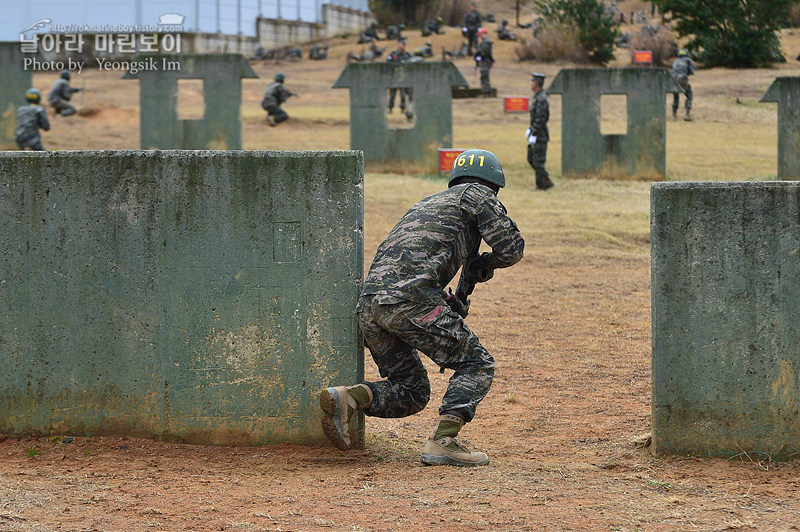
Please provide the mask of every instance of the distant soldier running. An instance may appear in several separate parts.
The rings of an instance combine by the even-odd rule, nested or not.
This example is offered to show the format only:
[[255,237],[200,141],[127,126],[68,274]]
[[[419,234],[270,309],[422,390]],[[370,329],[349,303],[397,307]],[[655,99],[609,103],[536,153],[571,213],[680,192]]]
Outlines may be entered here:
[[[406,213],[379,247],[364,284],[356,309],[359,326],[383,380],[347,386],[330,387],[320,392],[324,434],[341,450],[351,447],[350,419],[358,409],[369,416],[389,418],[407,417],[421,411],[430,400],[430,379],[417,351],[421,351],[439,366],[453,371],[432,432],[424,447],[421,459],[425,465],[479,466],[489,463],[487,454],[468,450],[455,439],[460,429],[474,418],[477,406],[489,391],[494,375],[494,360],[465,322],[469,301],[444,290],[461,267],[472,273],[477,283],[492,279],[495,268],[511,267],[523,257],[524,239],[496,195],[505,184],[504,173],[496,156],[489,151],[472,149],[461,153],[452,166],[448,189],[421,200]],[[481,241],[489,245],[491,252],[477,254]]]
[[19,107],[16,113],[17,119],[17,126],[15,132],[15,140],[21,150],[28,148],[34,151],[45,151],[41,141],[39,129],[47,131],[51,128],[47,115],[47,111],[39,104],[41,97],[40,93],[38,89],[33,88],[26,91],[26,98],[27,104]]

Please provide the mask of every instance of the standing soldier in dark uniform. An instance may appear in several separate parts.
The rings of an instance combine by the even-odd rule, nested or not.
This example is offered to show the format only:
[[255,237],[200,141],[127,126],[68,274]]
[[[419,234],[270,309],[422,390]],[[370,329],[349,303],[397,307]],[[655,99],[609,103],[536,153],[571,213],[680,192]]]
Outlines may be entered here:
[[478,30],[477,36],[482,38],[475,57],[475,60],[480,72],[481,92],[483,97],[489,97],[491,94],[490,70],[494,64],[494,59],[492,53],[492,42],[488,36],[488,32],[484,27]]
[[81,88],[74,88],[70,87],[69,82],[71,75],[68,70],[63,70],[59,78],[52,86],[48,94],[48,102],[54,109],[56,115],[60,114],[64,117],[72,115],[76,113],[75,107],[68,103],[74,93],[79,92]]
[[297,94],[292,92],[285,88],[283,84],[285,77],[284,73],[278,72],[274,77],[274,81],[268,85],[261,103],[262,108],[268,112],[267,121],[273,127],[289,118],[288,114],[281,108],[281,104],[287,100],[290,96],[297,96]]
[[531,167],[535,170],[536,178],[536,187],[541,190],[546,190],[554,186],[545,168],[547,148],[549,140],[549,129],[547,125],[549,118],[549,103],[543,87],[545,75],[540,73],[533,73],[531,84],[533,95],[530,107],[530,126],[526,133],[528,145],[527,159]]
[[465,14],[463,31],[462,32],[468,40],[468,53],[471,57],[473,54],[473,46],[477,47],[477,32],[480,27],[482,22],[480,13],[477,10],[476,4],[474,2],[470,4],[470,10]]
[[[685,115],[684,120],[688,121],[692,121],[691,112],[693,101],[693,96],[691,84],[689,82],[689,76],[695,73],[694,64],[686,49],[681,49],[678,54],[678,58],[673,62],[672,69],[672,76],[675,81],[685,96]],[[677,112],[679,105],[679,93],[675,92],[673,96],[672,110],[673,116],[673,120],[677,120]]]
[[[503,172],[496,155],[484,150],[466,150],[455,160],[450,173],[449,188],[426,198],[414,205],[397,224],[379,247],[364,284],[356,309],[359,326],[383,380],[347,386],[330,387],[320,392],[324,434],[340,449],[350,448],[349,422],[354,412],[360,410],[369,416],[392,418],[405,417],[421,411],[430,400],[430,385],[426,370],[418,355],[418,349],[441,367],[454,370],[442,402],[434,428],[424,447],[422,462],[428,465],[478,466],[489,463],[486,453],[469,451],[455,439],[462,426],[473,419],[478,404],[488,392],[494,375],[494,360],[465,323],[468,305],[445,288],[461,267],[476,273],[479,282],[489,281],[495,269],[512,266],[523,257],[524,240],[517,227],[495,195],[506,184]],[[491,252],[477,253],[482,240],[490,246]]]
[[15,140],[21,150],[28,148],[34,151],[44,151],[40,136],[39,129],[47,131],[51,128],[47,115],[47,111],[39,104],[41,97],[39,90],[31,87],[26,93],[26,98],[27,104],[19,107],[16,114],[17,118],[17,126],[15,132]]
[[[405,63],[411,60],[413,57],[406,49],[406,42],[403,37],[397,41],[397,49],[390,54],[387,58],[387,62],[396,64]],[[400,109],[410,121],[413,117],[413,113],[411,109],[412,100],[413,96],[410,88],[399,88],[400,95]],[[392,86],[389,93],[388,110],[390,114],[393,109],[396,95],[399,89]]]

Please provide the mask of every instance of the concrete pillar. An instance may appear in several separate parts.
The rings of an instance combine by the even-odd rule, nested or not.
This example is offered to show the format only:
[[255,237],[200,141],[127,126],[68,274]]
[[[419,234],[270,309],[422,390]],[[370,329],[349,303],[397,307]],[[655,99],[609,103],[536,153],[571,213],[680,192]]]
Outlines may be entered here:
[[655,183],[651,188],[652,332],[652,436],[655,451],[700,456],[732,456],[747,453],[753,460],[796,458],[800,449],[800,234],[800,182],[711,182],[707,183]]
[[[434,171],[438,169],[438,148],[449,148],[453,146],[452,122],[452,87],[469,85],[454,65],[449,62],[433,62],[393,64],[385,63],[349,64],[334,84],[332,88],[350,88],[350,137],[351,149],[364,151],[365,162],[377,162],[395,165],[399,170],[413,167]],[[411,88],[413,98],[414,126],[406,129],[390,129],[386,120],[388,88]],[[399,94],[396,95],[395,112],[399,112]]]
[[[566,176],[584,176],[633,177],[643,179],[662,180],[666,173],[666,93],[676,92],[677,88],[668,70],[663,68],[636,68],[604,69],[563,69],[546,89],[548,94],[562,94],[562,173]],[[627,135],[601,135],[601,94],[625,94],[627,99]]]
[[[240,106],[241,102],[242,78],[258,78],[242,54],[202,54],[160,55],[137,55],[133,63],[146,66],[138,71],[127,71],[123,79],[140,79],[140,145],[142,149],[242,149]],[[178,119],[178,79],[203,79],[205,108],[203,119]]]
[[[17,150],[18,146],[14,140],[14,132],[16,128],[16,110],[25,103],[25,92],[32,87],[32,70],[24,70],[24,56],[21,51],[20,42],[0,42],[0,72],[2,72],[2,81],[0,81],[0,150]],[[42,95],[42,105],[46,105],[46,99],[47,89],[40,88]]]
[[[363,275],[363,159],[355,152],[94,151],[37,153],[7,152],[0,154],[0,246],[0,399],[0,434],[30,434],[133,435],[207,444],[322,443],[317,392],[331,383],[356,383],[363,377],[363,347],[353,311]],[[356,442],[362,441],[363,425],[357,431]]]
[[760,101],[765,102],[774,102],[778,104],[778,178],[782,180],[800,180],[800,77],[778,77],[771,85]]

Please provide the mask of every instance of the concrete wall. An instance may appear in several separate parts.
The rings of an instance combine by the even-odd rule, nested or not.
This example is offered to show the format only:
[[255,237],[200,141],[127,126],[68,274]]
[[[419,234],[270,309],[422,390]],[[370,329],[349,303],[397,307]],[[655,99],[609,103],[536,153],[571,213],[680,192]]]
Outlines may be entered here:
[[[371,13],[325,3],[322,7],[323,23],[280,19],[256,18],[257,36],[237,35],[222,33],[186,31],[180,33],[180,53],[240,53],[249,58],[254,56],[256,49],[260,47],[269,50],[321,41],[342,35],[362,32],[374,19]],[[137,52],[147,53],[141,50],[141,45],[136,41],[136,52],[123,53],[117,47],[111,52],[95,50],[95,34],[88,33],[83,36],[84,51],[80,54],[61,50],[58,54],[54,51],[43,53],[44,59],[66,61],[71,58],[75,61],[81,61],[89,67],[97,67],[97,58],[120,61],[130,61]],[[173,52],[179,50],[159,50],[163,52]]]
[[800,180],[800,77],[778,77],[772,84],[762,98],[760,102],[774,102],[778,104],[778,178],[782,180]]
[[[335,83],[333,88],[350,88],[350,143],[352,149],[362,150],[366,161],[395,165],[399,169],[417,167],[435,172],[439,170],[438,148],[449,148],[453,146],[452,120],[452,86],[468,86],[465,79],[451,62],[433,62],[393,64],[385,63],[353,64],[347,66]],[[389,129],[386,116],[388,91],[390,87],[412,89],[415,122],[413,127],[405,129]],[[399,93],[394,104],[399,106]]]
[[[249,64],[241,54],[206,54],[158,55],[136,55],[134,63],[156,66],[138,71],[128,71],[123,77],[127,79],[139,78],[140,82],[140,145],[142,149],[242,149],[240,108],[242,87],[241,78],[258,78]],[[202,119],[178,119],[178,79],[203,79],[204,114]]]
[[[25,104],[25,92],[32,87],[32,71],[23,69],[23,56],[18,42],[0,42],[0,72],[2,72],[2,81],[0,81],[0,150],[19,149],[14,139],[14,132],[16,128],[16,109]],[[42,100],[46,106],[47,89],[40,88]]]
[[655,452],[703,456],[732,456],[747,453],[753,460],[797,458],[800,447],[800,241],[800,183],[789,182],[715,183],[656,183],[651,188],[652,296],[652,433]]
[[[666,112],[665,93],[675,92],[677,88],[667,69],[638,67],[609,69],[562,69],[546,90],[548,94],[562,94],[562,174],[572,176],[586,176],[629,177],[660,180],[664,178],[666,171]],[[601,135],[601,98],[602,94],[623,94],[627,96],[627,135]]]
[[363,376],[363,350],[353,311],[363,273],[363,159],[356,152],[183,152],[98,151],[37,153],[5,152],[0,155],[0,305],[0,430],[1,434],[124,434],[210,444],[312,443],[324,441],[316,392],[332,383],[358,382]]

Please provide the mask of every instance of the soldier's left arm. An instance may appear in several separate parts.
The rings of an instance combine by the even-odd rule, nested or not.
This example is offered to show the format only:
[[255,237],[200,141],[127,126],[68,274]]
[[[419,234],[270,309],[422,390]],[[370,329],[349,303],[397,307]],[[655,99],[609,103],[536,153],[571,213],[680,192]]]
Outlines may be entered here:
[[520,261],[523,255],[524,247],[524,240],[516,224],[508,215],[505,207],[496,197],[492,196],[481,202],[476,212],[476,219],[481,238],[493,249],[490,253],[482,255],[482,265],[490,269],[510,267]]

